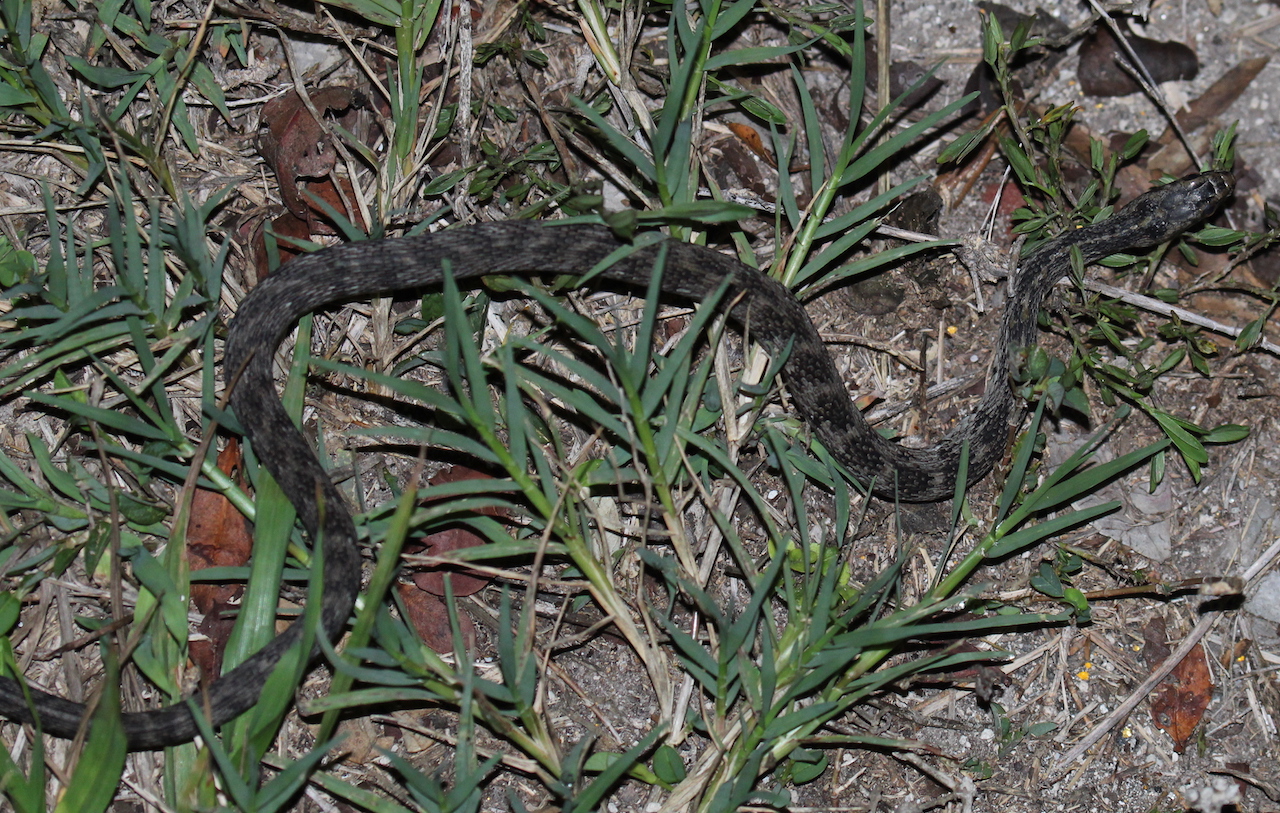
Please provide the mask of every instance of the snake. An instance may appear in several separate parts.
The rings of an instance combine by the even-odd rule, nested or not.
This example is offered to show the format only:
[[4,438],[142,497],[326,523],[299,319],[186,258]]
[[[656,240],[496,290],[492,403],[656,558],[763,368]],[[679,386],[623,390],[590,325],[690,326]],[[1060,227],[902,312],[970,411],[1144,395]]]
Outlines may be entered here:
[[[1073,253],[1088,264],[1122,251],[1148,249],[1172,240],[1210,216],[1234,192],[1235,178],[1226,171],[1208,171],[1152,188],[1108,217],[1048,240],[1023,259],[1010,277],[1008,298],[981,401],[937,442],[926,448],[907,447],[875,432],[854,405],[833,360],[801,302],[785,286],[763,272],[713,249],[667,238],[630,250],[609,227],[594,224],[509,221],[472,225],[429,234],[346,243],[296,257],[251,290],[241,302],[227,332],[222,369],[225,384],[238,373],[229,401],[260,462],[275,478],[322,557],[321,604],[316,633],[334,641],[347,624],[361,582],[361,561],[352,513],[313,449],[290,419],[275,388],[273,365],[276,348],[301,316],[342,302],[432,289],[449,273],[460,283],[495,274],[534,276],[595,273],[592,286],[644,290],[658,266],[663,299],[698,303],[719,292],[729,320],[772,355],[785,358],[782,371],[795,411],[834,458],[878,497],[908,501],[938,501],[953,496],[962,456],[967,453],[970,484],[985,476],[1005,453],[1011,423],[1022,419],[1010,381],[1019,353],[1037,343],[1037,312],[1050,289],[1071,270]],[[197,736],[196,713],[218,727],[254,706],[280,657],[305,636],[299,619],[252,656],[183,702],[121,716],[129,750],[149,750],[190,741]],[[85,706],[0,677],[0,715],[14,721],[37,724],[43,733],[70,739],[87,726]]]

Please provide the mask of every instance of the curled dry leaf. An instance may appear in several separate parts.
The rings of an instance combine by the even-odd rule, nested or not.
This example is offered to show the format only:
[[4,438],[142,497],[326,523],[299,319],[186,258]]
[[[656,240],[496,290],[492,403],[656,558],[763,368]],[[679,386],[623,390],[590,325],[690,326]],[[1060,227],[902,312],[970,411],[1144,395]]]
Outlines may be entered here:
[[773,168],[777,169],[777,161],[772,151],[766,147],[761,137],[756,129],[750,125],[731,121],[725,124],[749,150]]
[[[186,556],[188,567],[192,572],[212,567],[238,567],[248,564],[252,547],[252,536],[246,519],[221,493],[198,488],[193,498],[187,532]],[[198,628],[207,640],[192,640],[190,647],[190,657],[205,676],[213,677],[221,673],[222,655],[234,624],[233,611],[243,591],[243,586],[236,584],[194,583],[190,586],[192,602],[205,618]],[[240,482],[241,453],[238,444],[233,439],[219,455],[217,461],[218,469]]]
[[[260,140],[259,151],[277,176],[282,200],[292,214],[305,220],[311,208],[299,187],[300,180],[325,178],[336,164],[337,154],[329,134],[322,122],[318,121],[296,93],[289,93],[264,105],[262,117],[267,129]],[[349,131],[355,131],[358,111],[368,106],[364,95],[347,87],[331,87],[315,91],[310,98],[312,107],[323,117],[331,117],[335,123]]]
[[[351,205],[356,193],[348,179],[340,179],[336,186],[330,175],[338,156],[330,134],[294,92],[266,103],[262,116],[266,129],[259,142],[259,151],[277,177],[281,198],[288,210],[271,221],[270,228],[277,239],[278,259],[283,262],[300,253],[291,241],[304,241],[316,234],[337,233],[328,223],[331,209],[367,229],[361,210]],[[349,132],[361,134],[359,112],[370,107],[364,95],[350,88],[338,86],[319,90],[310,97],[312,106],[319,115]],[[268,274],[270,264],[262,224],[258,223],[252,242],[257,278],[262,279]]]

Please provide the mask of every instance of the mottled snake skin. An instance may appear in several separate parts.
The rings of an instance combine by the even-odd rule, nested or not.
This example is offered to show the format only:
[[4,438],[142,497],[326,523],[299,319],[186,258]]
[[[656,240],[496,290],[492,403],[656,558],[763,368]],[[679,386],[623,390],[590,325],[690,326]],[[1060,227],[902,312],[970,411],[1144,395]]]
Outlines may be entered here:
[[[710,249],[667,240],[661,289],[676,300],[702,301],[729,280],[723,302],[732,303],[731,318],[772,354],[791,348],[783,372],[797,411],[833,456],[882,497],[935,502],[953,494],[962,445],[968,441],[970,482],[985,476],[1003,453],[1016,404],[1008,379],[1014,354],[1036,342],[1036,314],[1046,294],[1070,269],[1070,251],[1077,247],[1087,264],[1122,250],[1149,248],[1171,239],[1208,217],[1235,188],[1231,174],[1211,171],[1151,190],[1110,218],[1051,240],[1023,261],[1011,281],[1009,303],[989,370],[988,386],[978,406],[931,448],[910,449],[879,436],[855,409],[834,364],[802,306],[786,288],[757,270]],[[455,229],[429,235],[345,244],[297,258],[249,292],[230,327],[223,364],[224,378],[243,370],[230,399],[259,459],[276,478],[311,538],[320,542],[324,555],[321,633],[335,640],[346,624],[361,580],[355,529],[344,501],[303,436],[294,428],[277,395],[272,376],[274,349],[302,315],[339,302],[430,288],[440,283],[445,261],[459,282],[491,274],[586,274],[621,246],[605,226],[504,222]],[[218,726],[253,706],[281,654],[300,639],[302,630],[297,622],[260,651],[187,703],[123,716],[130,750],[150,749],[192,740],[197,733],[190,708],[202,709]],[[0,678],[0,715],[33,723],[33,707],[45,733],[68,738],[78,733],[85,707],[32,689],[30,707],[16,681]],[[644,289],[659,249],[649,245],[608,268],[592,284],[607,288],[609,283]]]

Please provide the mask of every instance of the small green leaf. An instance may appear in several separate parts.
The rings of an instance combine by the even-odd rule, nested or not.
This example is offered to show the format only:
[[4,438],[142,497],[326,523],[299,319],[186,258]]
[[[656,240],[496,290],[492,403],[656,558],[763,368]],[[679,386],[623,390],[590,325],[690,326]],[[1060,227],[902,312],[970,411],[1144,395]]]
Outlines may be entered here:
[[15,594],[11,592],[0,593],[0,635],[7,635],[16,624],[19,617],[19,612],[21,608],[19,600]]
[[983,60],[989,65],[996,67],[1001,45],[1004,41],[1004,35],[995,14],[989,12],[981,14],[982,26],[982,36]]
[[1026,728],[1026,732],[1029,736],[1036,737],[1040,737],[1048,734],[1058,729],[1059,724],[1052,721],[1043,721],[1045,722],[1033,723]]
[[684,780],[687,775],[687,769],[678,751],[670,745],[661,745],[655,752],[653,756],[653,769],[656,776],[663,782],[669,785],[674,785]]
[[[584,763],[584,770],[593,773],[602,772],[617,763],[624,756],[616,752],[606,751],[598,751],[591,754]],[[627,768],[627,772],[635,778],[652,785],[660,784],[658,775],[639,762]]]
[[815,780],[821,776],[828,765],[829,760],[827,752],[823,750],[806,748],[796,748],[791,755],[791,779],[796,784],[805,784]]
[[1215,226],[1207,226],[1193,235],[1196,241],[1205,245],[1217,247],[1228,246],[1244,240],[1248,235],[1244,232],[1229,229]]
[[1244,439],[1251,433],[1248,427],[1231,424],[1223,424],[1214,428],[1204,435],[1202,439],[1204,443],[1233,443]]
[[787,123],[786,114],[777,106],[754,94],[743,94],[738,101],[746,112],[766,123],[782,126]]
[[167,506],[160,504],[149,504],[141,501],[127,493],[122,492],[117,495],[117,501],[121,514],[132,524],[143,527],[153,525],[165,519],[170,513]]
[[149,74],[144,72],[111,67],[97,66],[92,65],[74,54],[63,54],[66,60],[71,68],[82,76],[89,82],[104,88],[118,88],[147,78]]
[[981,129],[961,134],[941,151],[937,159],[937,164],[957,163],[961,161],[975,148],[984,141],[994,127],[997,119],[993,116],[990,123]]
[[625,242],[631,242],[634,238],[638,227],[639,213],[634,210],[629,209],[609,214],[605,216],[606,223],[617,238]]
[[691,221],[703,223],[717,223],[736,222],[753,215],[754,210],[744,205],[723,201],[697,201],[687,203],[677,204],[650,211],[634,212],[636,219],[643,223],[666,223],[674,221]]
[[436,177],[425,186],[422,193],[427,196],[433,196],[442,194],[451,190],[467,175],[469,169],[460,169]]
[[1082,591],[1074,587],[1068,587],[1064,590],[1063,599],[1070,603],[1077,613],[1085,614],[1089,612],[1088,602]]
[[[705,64],[705,70],[713,71],[732,66],[748,64],[757,64],[792,54],[805,48],[808,42],[789,46],[764,46],[735,49],[723,52],[708,58]],[[754,0],[740,0],[739,5],[752,5]]]
[[1030,578],[1030,586],[1037,591],[1054,598],[1061,598],[1064,591],[1063,585],[1050,562],[1041,562],[1037,573]]
[[[1192,463],[1203,464],[1208,462],[1208,455],[1201,442],[1193,432],[1199,428],[1164,411],[1152,409],[1150,413],[1177,448],[1190,468]],[[1199,472],[1197,466],[1194,472]]]
[[5,84],[0,84],[0,107],[20,107],[29,105],[38,104],[38,100],[33,96],[25,91]]
[[1121,150],[1121,160],[1126,162],[1136,157],[1142,150],[1145,146],[1149,138],[1148,133],[1144,128],[1131,135]]
[[1260,339],[1263,327],[1269,317],[1265,316],[1251,321],[1245,325],[1235,343],[1237,348],[1241,350],[1245,350],[1249,349],[1258,343]]
[[[0,236],[0,287],[8,288],[30,279],[35,274],[36,266],[34,255],[27,251],[18,249],[5,237]],[[5,86],[0,84],[0,106],[4,106],[3,98]]]
[[1039,188],[1033,164],[1021,147],[1011,138],[1005,137],[1000,140],[1003,153],[1006,157],[1020,182],[1026,186]]

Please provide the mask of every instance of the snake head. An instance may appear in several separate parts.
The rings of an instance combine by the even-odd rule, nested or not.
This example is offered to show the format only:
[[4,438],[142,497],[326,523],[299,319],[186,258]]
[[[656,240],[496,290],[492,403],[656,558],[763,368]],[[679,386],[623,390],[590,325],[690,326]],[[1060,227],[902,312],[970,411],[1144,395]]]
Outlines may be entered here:
[[1231,173],[1223,171],[1210,171],[1186,177],[1148,191],[1125,206],[1120,215],[1137,239],[1131,245],[1135,248],[1152,247],[1170,240],[1209,217],[1235,190],[1235,178]]

